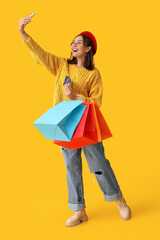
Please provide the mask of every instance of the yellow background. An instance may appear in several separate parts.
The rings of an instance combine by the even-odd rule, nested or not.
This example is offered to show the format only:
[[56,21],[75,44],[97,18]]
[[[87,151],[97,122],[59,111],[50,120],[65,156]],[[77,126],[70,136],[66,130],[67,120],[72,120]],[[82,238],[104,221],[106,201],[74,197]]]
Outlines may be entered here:
[[[159,70],[159,1],[110,1],[100,0],[96,2],[83,0],[77,1],[30,1],[20,1],[16,0],[11,2],[5,1],[2,4],[0,24],[1,24],[1,112],[1,205],[1,224],[3,237],[0,239],[54,239],[58,237],[62,239],[142,239],[159,239],[160,189],[160,168],[159,139],[160,135],[159,98],[160,75]],[[129,221],[125,221],[120,218],[118,209],[115,202],[106,202],[95,178],[95,183],[93,183],[93,176],[90,172],[83,154],[82,153],[84,190],[84,194],[89,221],[72,228],[66,228],[65,222],[73,213],[68,207],[68,195],[65,164],[59,146],[53,144],[53,140],[47,140],[36,128],[32,123],[52,106],[55,77],[42,67],[34,62],[29,51],[25,46],[18,30],[19,21],[21,17],[29,16],[32,12],[36,12],[31,22],[24,28],[42,48],[58,56],[70,57],[70,44],[74,37],[82,31],[90,31],[95,35],[98,45],[95,61],[96,67],[100,70],[103,82],[104,92],[101,110],[114,137],[103,141],[106,156],[110,161],[124,196],[132,211],[132,217]]]

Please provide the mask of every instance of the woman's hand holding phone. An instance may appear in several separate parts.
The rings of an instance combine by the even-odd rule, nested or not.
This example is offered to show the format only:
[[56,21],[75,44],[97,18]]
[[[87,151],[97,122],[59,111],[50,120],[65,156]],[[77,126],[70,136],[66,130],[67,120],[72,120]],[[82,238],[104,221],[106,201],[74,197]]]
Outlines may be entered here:
[[27,24],[30,22],[31,22],[31,18],[33,17],[35,13],[30,14],[32,15],[26,17],[20,18],[19,23],[19,31],[21,35],[25,42],[28,38],[28,34],[24,31],[24,28],[26,25]]

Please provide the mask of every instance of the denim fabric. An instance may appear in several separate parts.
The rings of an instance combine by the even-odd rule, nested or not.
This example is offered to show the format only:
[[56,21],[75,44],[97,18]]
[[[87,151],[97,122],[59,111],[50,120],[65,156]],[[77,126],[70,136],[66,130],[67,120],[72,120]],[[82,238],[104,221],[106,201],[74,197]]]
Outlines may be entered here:
[[118,200],[122,195],[121,191],[114,173],[110,164],[109,160],[105,158],[105,154],[103,144],[102,142],[98,142],[98,143],[90,145],[74,150],[66,148],[60,146],[63,156],[65,162],[67,178],[68,194],[68,199],[69,209],[77,211],[85,208],[86,206],[84,196],[83,184],[82,171],[82,165],[81,150],[83,150],[84,155],[86,159],[91,173],[95,174],[96,178],[101,189],[104,195],[104,200],[110,202]]

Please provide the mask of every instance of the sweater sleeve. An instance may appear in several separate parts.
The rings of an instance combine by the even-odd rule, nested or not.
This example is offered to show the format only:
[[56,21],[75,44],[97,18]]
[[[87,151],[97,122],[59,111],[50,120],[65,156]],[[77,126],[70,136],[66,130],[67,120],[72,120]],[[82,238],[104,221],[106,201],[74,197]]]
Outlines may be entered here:
[[30,35],[28,35],[28,39],[25,41],[23,41],[25,45],[30,51],[33,58],[36,63],[41,65],[45,67],[50,73],[56,76],[58,70],[61,65],[62,64],[63,64],[66,59],[61,57],[58,57],[46,51],[39,46],[33,39]]
[[95,75],[91,84],[90,92],[89,93],[89,97],[84,96],[81,94],[76,94],[79,96],[75,99],[77,100],[81,100],[85,102],[87,101],[91,102],[95,101],[97,104],[99,108],[102,104],[103,89],[101,76],[99,71],[97,71]]

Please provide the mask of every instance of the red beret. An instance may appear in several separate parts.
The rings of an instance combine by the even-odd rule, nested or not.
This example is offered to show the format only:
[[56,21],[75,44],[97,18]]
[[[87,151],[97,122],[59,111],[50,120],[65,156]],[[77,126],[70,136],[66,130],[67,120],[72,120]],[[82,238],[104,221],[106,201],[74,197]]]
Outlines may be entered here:
[[85,31],[83,33],[82,31],[79,35],[83,34],[88,37],[89,37],[93,45],[94,49],[94,55],[96,53],[97,49],[97,44],[96,40],[94,36],[91,32]]

